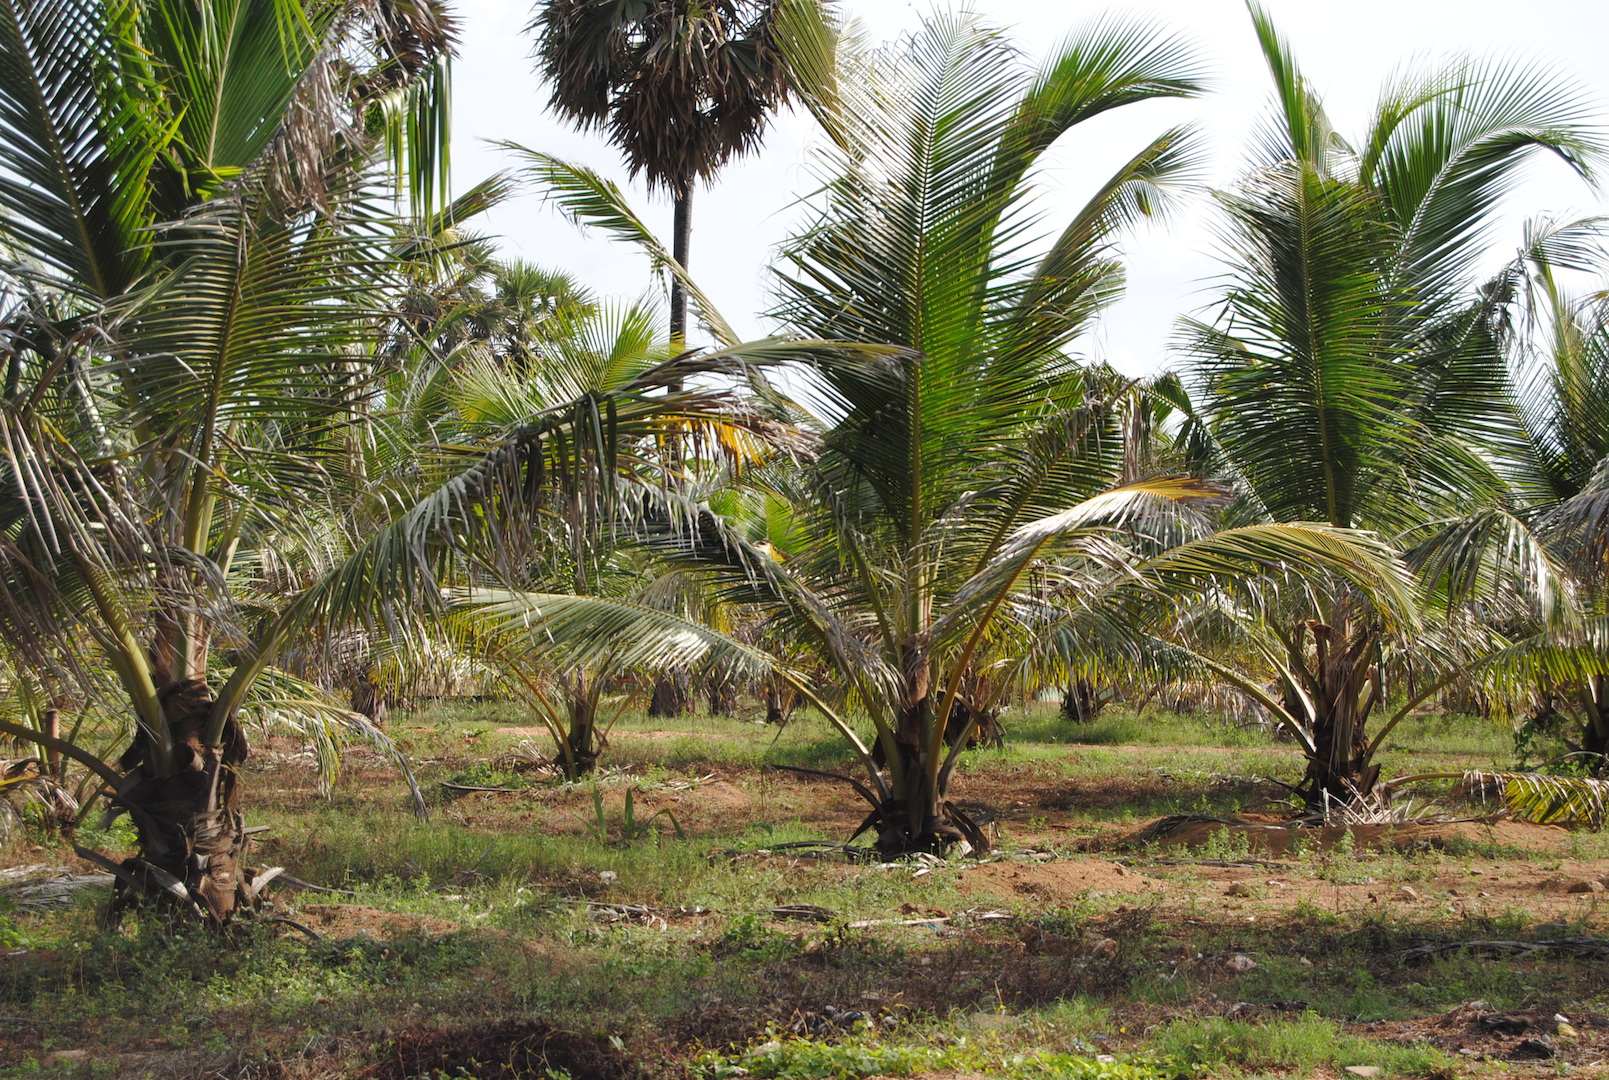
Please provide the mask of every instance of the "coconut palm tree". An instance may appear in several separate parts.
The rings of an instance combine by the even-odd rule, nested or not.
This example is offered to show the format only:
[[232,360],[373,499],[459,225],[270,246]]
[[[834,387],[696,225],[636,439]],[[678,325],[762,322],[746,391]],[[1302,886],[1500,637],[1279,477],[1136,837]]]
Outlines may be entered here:
[[[1570,574],[1577,605],[1588,618],[1603,619],[1608,591],[1603,557],[1605,530],[1605,481],[1609,473],[1609,341],[1609,302],[1600,288],[1582,297],[1569,293],[1563,275],[1603,275],[1602,220],[1565,223],[1534,222],[1509,275],[1514,284],[1511,342],[1526,442],[1520,486],[1538,531]],[[1602,774],[1609,756],[1609,655],[1586,656],[1582,670],[1542,680],[1530,723],[1545,723],[1569,714],[1577,734],[1571,749],[1585,754],[1591,771]]]
[[[492,576],[500,541],[533,516],[547,489],[616,473],[635,446],[653,446],[667,424],[691,431],[730,411],[728,398],[699,391],[663,394],[667,383],[724,367],[722,357],[690,357],[524,419],[486,441],[417,458],[405,484],[374,487],[363,441],[388,369],[375,357],[402,285],[387,270],[419,246],[396,231],[385,137],[394,136],[405,175],[431,155],[417,140],[444,130],[428,114],[445,99],[429,91],[452,37],[443,11],[418,4],[154,3],[135,10],[94,0],[51,0],[0,7],[0,232],[8,259],[3,268],[5,397],[0,403],[0,636],[13,667],[87,687],[111,673],[134,721],[132,745],[114,764],[91,750],[101,734],[74,722],[77,740],[4,719],[0,732],[41,744],[93,773],[139,829],[139,856],[105,863],[119,878],[117,907],[145,895],[222,924],[262,886],[247,868],[239,764],[247,752],[241,711],[276,707],[352,719],[275,663],[292,648],[353,621],[401,635],[415,612],[444,609],[443,585],[469,565]],[[423,198],[413,205],[431,233],[487,201],[480,189],[431,215]],[[292,566],[284,553],[296,548],[317,556]]]
[[[804,372],[820,438],[796,471],[773,470],[765,487],[785,507],[794,536],[785,562],[703,507],[647,537],[669,565],[708,576],[729,602],[750,605],[766,619],[766,634],[807,649],[838,678],[841,699],[774,657],[768,663],[839,728],[866,769],[867,824],[887,856],[987,841],[947,796],[960,752],[980,719],[1006,691],[1072,633],[1098,637],[1120,653],[1148,617],[1195,589],[1231,589],[1274,566],[1311,563],[1344,570],[1374,594],[1396,590],[1396,571],[1341,531],[1274,526],[1203,537],[1195,506],[1216,497],[1213,487],[1175,476],[1123,478],[1120,395],[1070,357],[1068,348],[1122,283],[1111,245],[1122,226],[1159,210],[1188,160],[1186,132],[1168,130],[1143,146],[1060,232],[1036,244],[1028,178],[1046,150],[1080,122],[1137,100],[1196,93],[1195,70],[1183,45],[1143,25],[1101,20],[1072,35],[1036,72],[993,30],[971,17],[934,17],[907,44],[867,54],[851,40],[801,36],[790,41],[797,88],[831,143],[814,221],[785,249],[778,313],[787,329],[809,341],[867,342],[859,353],[821,349]],[[587,650],[606,624],[615,648],[715,648],[716,634],[570,602],[544,625],[553,648]],[[537,155],[536,173],[570,214],[665,256],[609,186],[583,170]],[[876,729],[874,751],[847,720],[843,706],[862,708]],[[754,650],[724,638],[727,657],[749,661]],[[693,288],[711,326],[724,326]]]
[[287,680],[234,665],[229,707],[214,709],[211,676],[251,634],[250,608],[229,601],[269,523],[291,521],[302,498],[338,475],[343,419],[363,378],[363,355],[377,295],[375,185],[388,145],[427,207],[437,198],[444,145],[441,86],[455,31],[444,10],[426,3],[304,6],[294,0],[155,3],[135,8],[92,0],[48,0],[0,6],[0,240],[5,245],[4,436],[0,618],[12,660],[59,683],[72,674],[111,669],[137,722],[135,739],[116,769],[71,741],[6,720],[0,728],[72,758],[104,780],[141,831],[142,857],[113,867],[129,896],[148,889],[221,922],[253,891],[244,870],[236,766],[247,750],[235,714],[254,687],[260,704]]
[[[1339,136],[1265,11],[1252,4],[1252,20],[1274,82],[1275,110],[1254,143],[1252,168],[1235,189],[1217,195],[1225,216],[1226,281],[1210,321],[1186,321],[1182,341],[1193,359],[1201,419],[1242,499],[1231,521],[1309,521],[1376,530],[1404,550],[1416,547],[1427,590],[1446,584],[1448,537],[1501,539],[1535,551],[1535,540],[1511,512],[1507,480],[1493,462],[1519,449],[1500,332],[1503,292],[1474,275],[1496,213],[1528,158],[1548,152],[1585,177],[1600,151],[1579,92],[1525,65],[1459,61],[1427,74],[1412,74],[1387,87],[1367,129],[1352,143]],[[1419,689],[1439,685],[1435,654],[1453,662],[1458,648],[1437,649],[1429,637],[1393,636],[1379,615],[1342,592],[1323,605],[1300,604],[1252,634],[1280,689],[1260,698],[1301,743],[1309,759],[1303,793],[1313,806],[1370,791],[1379,772],[1372,760],[1384,731],[1370,737],[1367,723],[1392,691],[1388,676],[1412,657]],[[1472,532],[1457,524],[1483,513],[1485,524]],[[1467,619],[1462,629],[1478,635],[1480,619]],[[1531,561],[1551,576],[1549,559]],[[1426,593],[1427,613],[1440,604]]]

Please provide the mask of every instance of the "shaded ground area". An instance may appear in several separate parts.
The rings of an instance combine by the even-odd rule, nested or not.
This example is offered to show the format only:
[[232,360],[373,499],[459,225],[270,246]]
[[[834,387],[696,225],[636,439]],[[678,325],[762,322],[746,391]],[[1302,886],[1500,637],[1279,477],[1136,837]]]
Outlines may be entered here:
[[[709,1076],[933,1074],[1020,1077],[1025,1054],[1050,1063],[1034,1076],[1081,1076],[1058,1053],[1124,1077],[1207,1075],[1349,1076],[1348,1066],[1408,1077],[1600,1068],[1609,1052],[1609,937],[1603,938],[1609,847],[1599,836],[1505,821],[1291,832],[1267,808],[1297,766],[1286,746],[1075,745],[1042,738],[971,756],[956,794],[999,828],[1000,848],[987,861],[883,864],[850,860],[837,847],[865,812],[847,784],[760,770],[760,757],[835,766],[818,733],[701,721],[710,730],[616,732],[609,771],[594,785],[519,784],[513,791],[448,794],[439,783],[508,756],[522,725],[394,725],[433,793],[433,822],[412,822],[395,775],[376,757],[358,752],[333,798],[324,799],[299,746],[268,744],[247,780],[265,834],[258,857],[321,889],[282,883],[262,918],[223,940],[137,916],[117,934],[94,927],[105,883],[49,836],[7,851],[0,886],[0,1075],[312,1077]],[[1493,749],[1441,753],[1435,766],[1490,765]],[[128,842],[116,830],[77,838],[110,854]],[[1448,801],[1447,812],[1470,817],[1484,809]]]

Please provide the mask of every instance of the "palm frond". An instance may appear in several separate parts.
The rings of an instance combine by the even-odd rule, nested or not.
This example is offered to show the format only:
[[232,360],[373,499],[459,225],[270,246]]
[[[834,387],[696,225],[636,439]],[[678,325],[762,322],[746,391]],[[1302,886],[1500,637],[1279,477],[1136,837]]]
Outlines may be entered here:
[[739,338],[709,299],[635,213],[618,186],[588,169],[513,143],[498,143],[503,147],[530,159],[526,172],[537,185],[545,189],[563,214],[579,225],[601,229],[616,240],[636,246],[647,255],[655,272],[673,277],[691,298],[699,318],[719,345],[732,346],[739,343]]
[[133,4],[95,0],[8,0],[0,10],[0,238],[56,285],[92,301],[117,297],[139,278],[149,253],[141,231],[149,222],[147,177],[152,163],[172,139],[172,130],[154,101],[156,77],[128,29],[139,9]]
[[1471,770],[1464,774],[1463,784],[1466,789],[1484,793],[1494,788],[1500,790],[1504,807],[1517,818],[1539,824],[1575,825],[1595,830],[1601,830],[1609,813],[1609,781],[1591,777],[1559,776],[1530,772]]

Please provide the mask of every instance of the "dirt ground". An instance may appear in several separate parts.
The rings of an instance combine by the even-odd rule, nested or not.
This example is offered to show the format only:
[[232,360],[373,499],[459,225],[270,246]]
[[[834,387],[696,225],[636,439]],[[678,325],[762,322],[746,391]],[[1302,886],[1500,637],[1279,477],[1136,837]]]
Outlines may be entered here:
[[[874,866],[821,852],[766,848],[758,837],[773,827],[842,842],[865,817],[866,803],[843,782],[709,762],[647,776],[613,775],[600,785],[535,785],[516,791],[437,795],[436,821],[466,833],[470,864],[482,840],[530,834],[590,843],[600,825],[596,789],[615,850],[629,792],[637,820],[686,838],[706,866],[734,866],[772,890],[755,927],[733,929],[735,910],[681,907],[665,883],[568,865],[533,870],[520,889],[565,905],[600,931],[626,926],[644,936],[607,964],[642,966],[671,947],[714,958],[713,972],[686,1006],[669,1005],[634,1029],[632,1050],[684,1061],[691,1048],[741,1044],[770,1030],[823,1031],[825,1002],[846,1003],[887,1016],[1006,1016],[1075,997],[1108,1003],[1110,1040],[1095,1047],[1134,1052],[1168,1023],[1217,1017],[1254,1026],[1321,1007],[1349,1033],[1394,1045],[1435,1047],[1469,1068],[1542,1073],[1609,1070],[1609,1010],[1589,1003],[1609,999],[1609,882],[1609,848],[1563,829],[1495,819],[1337,829],[1289,829],[1273,813],[1176,815],[1115,821],[1110,810],[1159,799],[1182,781],[1140,769],[1101,779],[1022,761],[967,773],[957,793],[974,817],[993,823],[1004,843],[984,859]],[[306,1062],[367,1060],[362,1073],[280,1070],[279,1077],[451,1075],[477,1061],[477,1076],[526,1076],[562,1068],[576,1080],[639,1076],[620,1049],[589,1027],[510,1018],[500,987],[487,981],[484,1016],[374,1016],[369,1004],[352,1032],[302,1052]],[[584,928],[550,941],[440,912],[483,879],[469,871],[430,888],[434,915],[383,909],[378,900],[279,886],[272,911],[287,935],[312,939],[329,959],[343,943],[491,942],[490,953],[598,992],[579,947],[598,935]],[[1440,956],[1510,968],[1538,984],[1533,1007],[1503,1012],[1482,1000],[1457,1001],[1398,1022],[1367,1019],[1321,1001],[1345,984],[1378,985],[1384,995],[1416,993]],[[272,793],[284,821],[324,806],[308,762],[270,744],[252,765],[251,790]],[[357,752],[343,781],[352,807],[396,797],[396,778],[379,756]],[[118,1075],[200,1076],[197,1052],[128,1045]],[[30,1056],[77,1052],[39,1027],[0,1030],[0,1071]],[[880,898],[881,909],[850,914],[797,901],[842,887]],[[44,876],[89,873],[90,864],[39,849],[13,853]],[[77,963],[64,948],[17,958],[46,982]],[[629,736],[650,743],[709,735],[649,729]],[[738,994],[720,978],[737,957],[747,957]],[[1171,979],[1167,1003],[1129,993]],[[1557,990],[1565,966],[1583,981],[1579,991]],[[1549,1058],[1527,1058],[1527,1041],[1546,1038]],[[364,853],[383,864],[384,836],[373,836]],[[633,974],[618,986],[648,985],[656,976]],[[1143,761],[1167,755],[1148,746],[1132,750]],[[1261,793],[1234,779],[1236,800]],[[271,1026],[269,1038],[293,1046],[292,1035]],[[55,1060],[68,1076],[83,1057]],[[922,956],[919,963],[892,964],[891,955]]]

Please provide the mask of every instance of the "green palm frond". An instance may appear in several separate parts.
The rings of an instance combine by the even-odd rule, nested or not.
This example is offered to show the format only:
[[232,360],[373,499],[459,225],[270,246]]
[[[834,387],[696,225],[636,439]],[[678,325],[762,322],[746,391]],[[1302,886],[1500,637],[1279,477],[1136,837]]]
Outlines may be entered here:
[[1411,433],[1398,409],[1406,390],[1400,363],[1381,331],[1394,314],[1373,267],[1391,252],[1391,234],[1374,218],[1372,197],[1350,185],[1328,180],[1306,164],[1291,164],[1260,174],[1241,195],[1221,196],[1232,223],[1227,238],[1240,270],[1225,299],[1223,325],[1187,324],[1188,346],[1198,358],[1214,435],[1272,516],[1281,520],[1324,520],[1343,527],[1356,523],[1376,475],[1390,474]]
[[1576,585],[1569,571],[1526,522],[1502,508],[1490,508],[1457,521],[1428,523],[1422,530],[1430,536],[1404,554],[1428,589],[1455,610],[1477,604],[1480,618],[1492,619],[1505,610],[1519,620],[1533,616],[1551,630],[1568,630],[1576,620]]
[[[146,40],[154,56],[168,74],[172,93],[184,106],[178,120],[178,137],[194,172],[181,195],[191,198],[233,178],[256,162],[280,132],[280,122],[330,28],[341,13],[340,5],[306,6],[298,0],[208,0],[200,5],[159,0],[151,5]],[[174,217],[183,210],[183,203],[167,208]]]
[[148,257],[148,245],[140,231],[151,222],[145,176],[173,138],[172,126],[154,101],[157,77],[131,31],[138,7],[113,0],[8,0],[0,9],[0,234],[8,246],[56,285],[93,302],[119,296],[139,278]]
[[1601,829],[1609,812],[1609,781],[1588,777],[1559,776],[1536,773],[1472,770],[1464,773],[1463,782],[1466,789],[1484,792],[1493,788],[1499,789],[1505,808],[1518,818],[1540,824],[1574,825],[1597,830]]
[[1408,93],[1423,102],[1374,138],[1379,150],[1361,161],[1363,181],[1381,194],[1385,208],[1402,237],[1393,275],[1426,295],[1438,295],[1463,278],[1487,241],[1489,218],[1520,178],[1517,166],[1536,151],[1552,153],[1585,178],[1591,178],[1606,146],[1591,125],[1592,114],[1579,85],[1519,61],[1459,61],[1433,76],[1428,87]]
[[504,148],[520,154],[531,161],[526,171],[535,183],[545,189],[563,214],[577,224],[602,230],[616,240],[635,246],[647,255],[655,272],[673,277],[692,300],[698,317],[720,346],[738,345],[739,338],[714,305],[636,214],[617,185],[588,169],[513,143],[498,143]]
[[1325,178],[1329,178],[1331,154],[1346,147],[1344,141],[1331,125],[1319,96],[1301,73],[1288,42],[1279,32],[1267,10],[1253,0],[1248,0],[1248,7],[1261,50],[1272,79],[1276,103],[1275,119],[1256,136],[1258,158],[1264,163],[1298,162]]

